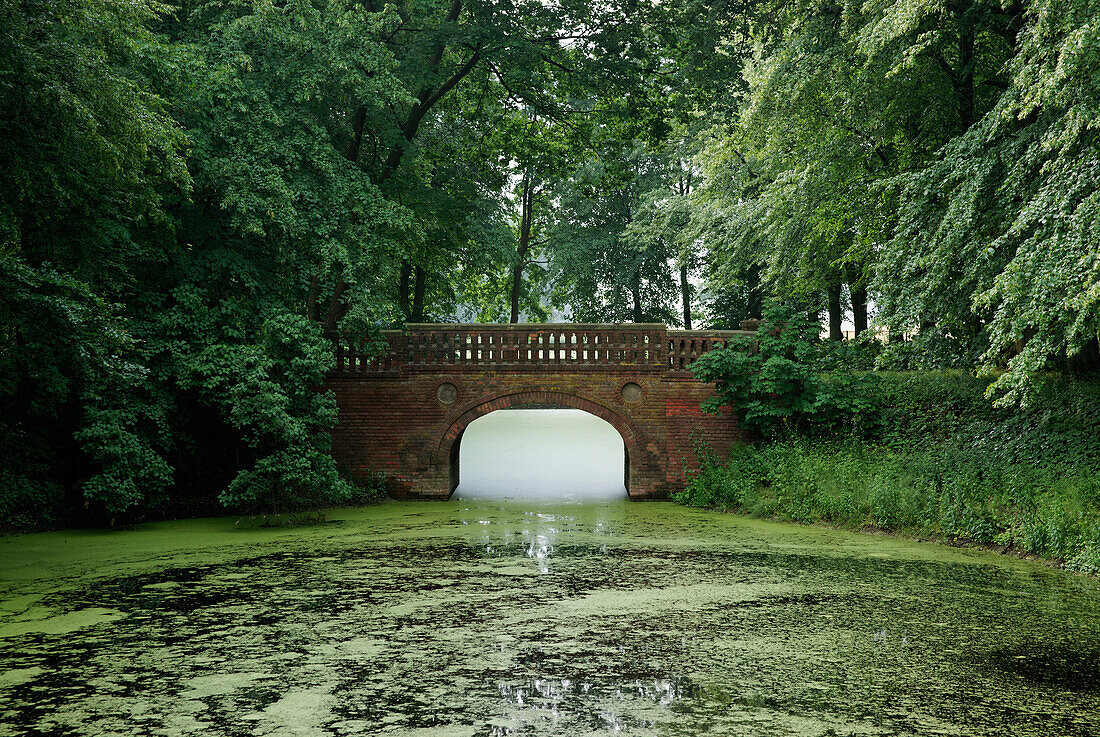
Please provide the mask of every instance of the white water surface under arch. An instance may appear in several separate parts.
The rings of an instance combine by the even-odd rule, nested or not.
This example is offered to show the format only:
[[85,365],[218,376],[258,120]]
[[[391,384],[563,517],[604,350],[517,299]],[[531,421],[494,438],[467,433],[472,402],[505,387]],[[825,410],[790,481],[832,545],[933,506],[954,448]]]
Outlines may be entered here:
[[466,428],[461,439],[459,465],[460,479],[454,497],[460,499],[509,498],[552,498],[568,500],[627,498],[624,480],[624,445],[622,437],[614,427],[603,419],[578,409],[510,409],[493,412],[474,421]]

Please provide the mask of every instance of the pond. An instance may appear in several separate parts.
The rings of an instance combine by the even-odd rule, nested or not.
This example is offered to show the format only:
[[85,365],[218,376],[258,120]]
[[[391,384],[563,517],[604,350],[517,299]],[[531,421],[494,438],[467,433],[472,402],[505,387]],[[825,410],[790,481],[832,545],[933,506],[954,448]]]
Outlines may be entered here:
[[398,503],[333,512],[328,523],[297,529],[240,529],[232,518],[148,524],[135,531],[50,533],[0,539],[0,734],[159,735],[614,735],[1094,735],[1100,733],[1100,585],[1097,581],[993,554],[826,530],[768,523],[660,503],[478,500]]

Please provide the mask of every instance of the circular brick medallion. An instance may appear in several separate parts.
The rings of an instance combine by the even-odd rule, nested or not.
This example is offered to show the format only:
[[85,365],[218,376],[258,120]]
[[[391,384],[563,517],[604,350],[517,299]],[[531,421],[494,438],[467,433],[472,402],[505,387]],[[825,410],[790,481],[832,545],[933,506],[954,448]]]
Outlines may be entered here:
[[457,398],[458,392],[456,386],[450,382],[445,382],[438,387],[437,392],[437,397],[440,402],[444,404],[452,404]]
[[642,398],[642,389],[637,383],[629,382],[623,386],[622,391],[623,400],[629,403],[634,403],[640,401]]

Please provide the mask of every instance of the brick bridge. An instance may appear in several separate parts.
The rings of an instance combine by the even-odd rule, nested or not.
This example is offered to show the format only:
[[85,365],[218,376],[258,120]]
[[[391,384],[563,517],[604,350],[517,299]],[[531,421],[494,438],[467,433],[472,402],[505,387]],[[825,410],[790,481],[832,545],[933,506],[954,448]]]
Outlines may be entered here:
[[711,387],[698,381],[687,368],[694,359],[742,331],[674,331],[661,324],[576,324],[462,325],[410,324],[405,331],[385,331],[387,350],[373,361],[339,336],[329,335],[336,343],[337,366],[325,383],[335,394],[340,415],[332,446],[336,460],[355,478],[362,480],[383,471],[389,493],[400,498],[448,499],[459,483],[459,448],[465,428],[477,418],[500,409],[530,405],[572,407],[594,414],[611,424],[623,438],[625,454],[624,482],[631,499],[662,499],[684,486],[688,471],[696,464],[695,441],[704,439],[716,453],[725,454],[730,443],[742,437],[730,415],[704,415],[699,406],[711,393]]

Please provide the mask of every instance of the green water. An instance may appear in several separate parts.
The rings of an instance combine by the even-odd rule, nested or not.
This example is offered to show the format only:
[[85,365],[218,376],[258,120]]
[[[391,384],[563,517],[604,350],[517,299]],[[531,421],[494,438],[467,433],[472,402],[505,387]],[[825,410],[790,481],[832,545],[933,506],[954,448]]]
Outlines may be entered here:
[[302,529],[236,529],[232,519],[157,524],[126,532],[49,533],[0,540],[0,734],[376,735],[635,734],[678,735],[1100,735],[1100,582],[992,554],[845,533],[757,522],[668,504],[616,502],[566,505],[469,501],[446,503],[396,503],[335,513],[328,524]]

